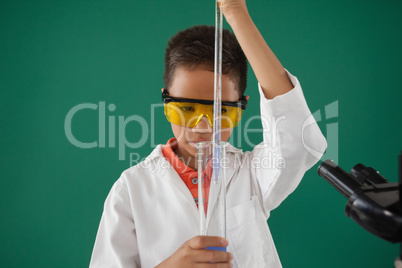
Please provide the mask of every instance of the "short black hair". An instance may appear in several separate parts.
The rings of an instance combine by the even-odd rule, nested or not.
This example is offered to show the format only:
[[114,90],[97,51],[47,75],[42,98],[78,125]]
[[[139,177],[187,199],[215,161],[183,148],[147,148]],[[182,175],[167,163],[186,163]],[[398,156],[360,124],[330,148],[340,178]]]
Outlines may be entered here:
[[[214,26],[199,25],[180,31],[170,38],[168,42],[165,54],[165,70],[163,79],[166,88],[170,88],[176,71],[179,67],[184,67],[192,70],[200,67],[212,71],[214,70],[215,28]],[[228,75],[232,81],[236,84],[236,89],[240,97],[244,95],[247,83],[247,60],[234,34],[227,29],[223,29],[222,44],[222,73]]]

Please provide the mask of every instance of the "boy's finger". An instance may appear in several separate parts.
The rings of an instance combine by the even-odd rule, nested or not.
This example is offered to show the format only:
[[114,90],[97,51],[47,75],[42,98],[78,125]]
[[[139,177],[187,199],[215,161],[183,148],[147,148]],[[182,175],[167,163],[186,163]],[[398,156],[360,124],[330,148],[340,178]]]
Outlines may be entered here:
[[213,250],[209,250],[206,249],[202,250],[197,250],[197,252],[194,256],[194,261],[197,263],[230,263],[233,258],[231,253],[223,251]]
[[212,268],[210,267],[219,268],[226,268],[230,267],[229,268],[233,267],[232,264],[224,263],[212,263],[214,264],[208,263],[198,263],[193,266],[193,267],[200,268]]
[[207,247],[224,247],[228,246],[228,242],[225,238],[216,236],[197,236],[189,240],[189,246],[193,249],[203,249]]

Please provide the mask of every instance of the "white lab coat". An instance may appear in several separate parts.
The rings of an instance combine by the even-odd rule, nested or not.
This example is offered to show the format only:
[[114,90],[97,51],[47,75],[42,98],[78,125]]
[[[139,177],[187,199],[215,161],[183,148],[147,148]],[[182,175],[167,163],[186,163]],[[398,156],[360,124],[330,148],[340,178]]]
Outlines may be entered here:
[[[233,267],[246,268],[282,267],[267,223],[270,211],[275,208],[297,187],[305,172],[317,162],[327,146],[326,141],[310,113],[297,78],[288,73],[294,87],[290,92],[269,100],[265,98],[260,87],[261,115],[264,129],[263,136],[264,141],[250,152],[244,152],[231,146],[227,150],[226,155],[230,160],[226,174],[227,182],[227,237],[229,241],[228,251],[234,255]],[[162,146],[158,145],[145,161],[124,171],[121,176],[114,184],[106,200],[91,259],[90,267],[140,267],[147,268],[154,267],[172,255],[184,242],[199,234],[199,216],[197,207],[189,190],[182,180],[162,154]],[[278,162],[273,167],[273,158],[283,160]]]

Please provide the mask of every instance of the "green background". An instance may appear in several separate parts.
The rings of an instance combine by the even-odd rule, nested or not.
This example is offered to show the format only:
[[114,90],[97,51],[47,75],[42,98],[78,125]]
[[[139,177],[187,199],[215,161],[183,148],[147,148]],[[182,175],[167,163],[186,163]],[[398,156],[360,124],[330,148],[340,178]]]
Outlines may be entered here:
[[[157,143],[165,143],[173,135],[160,107],[155,110],[154,138],[145,137],[145,144],[136,149],[126,148],[125,160],[119,160],[118,137],[118,117],[127,118],[136,114],[151,123],[151,104],[160,104],[160,90],[162,86],[164,48],[169,37],[179,30],[198,24],[214,24],[214,1],[169,1],[165,0],[143,1],[14,1],[1,2],[0,14],[0,267],[87,267],[107,193],[122,171],[130,167],[129,155],[136,152],[140,158],[146,157]],[[311,111],[321,113],[323,119],[318,123],[326,137],[333,127],[339,128],[329,140],[328,157],[338,159],[339,165],[348,171],[359,162],[377,169],[392,182],[397,181],[397,156],[402,147],[401,73],[402,1],[391,0],[361,1],[248,0],[249,11],[266,40],[286,68],[299,78]],[[393,260],[398,255],[399,246],[384,241],[367,232],[344,215],[346,199],[315,173],[318,164],[305,175],[300,186],[279,208],[272,212],[269,222],[283,267],[393,267]],[[67,113],[79,103],[116,105],[115,111],[106,110],[106,117],[115,119],[116,147],[110,146],[107,132],[105,148],[82,149],[71,144],[65,135],[64,124]],[[74,137],[86,142],[98,141],[98,115],[96,110],[82,110],[74,117],[72,126]],[[248,89],[251,100],[242,123],[259,113],[259,99],[254,74],[250,70]],[[247,150],[261,140],[261,133],[253,132],[247,139],[235,132],[233,144]],[[133,144],[142,138],[139,122],[128,123],[124,134]],[[332,103],[338,104],[338,115],[332,118],[325,114],[325,107]],[[261,128],[261,124],[253,120],[253,128]]]

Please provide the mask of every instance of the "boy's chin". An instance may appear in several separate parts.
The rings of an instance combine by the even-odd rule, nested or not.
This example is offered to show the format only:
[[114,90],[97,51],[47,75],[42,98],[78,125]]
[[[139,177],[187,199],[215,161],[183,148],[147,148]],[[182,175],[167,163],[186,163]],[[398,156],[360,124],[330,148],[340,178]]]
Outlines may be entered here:
[[191,155],[196,156],[197,152],[197,150],[196,143],[194,142],[188,141],[188,151]]
[[191,141],[187,141],[187,144],[189,144],[189,146],[195,150],[195,153],[197,153],[197,143],[204,142],[211,142],[209,141],[197,141],[199,142]]

